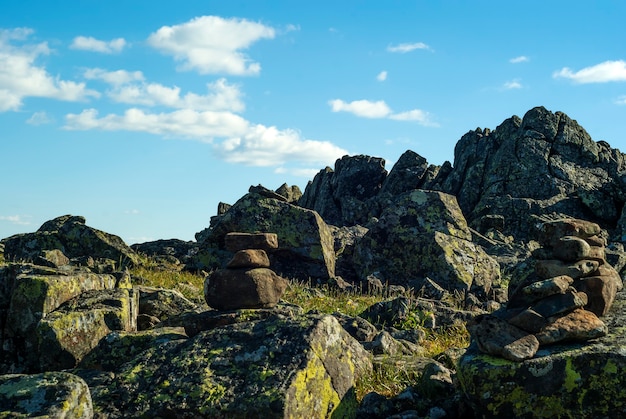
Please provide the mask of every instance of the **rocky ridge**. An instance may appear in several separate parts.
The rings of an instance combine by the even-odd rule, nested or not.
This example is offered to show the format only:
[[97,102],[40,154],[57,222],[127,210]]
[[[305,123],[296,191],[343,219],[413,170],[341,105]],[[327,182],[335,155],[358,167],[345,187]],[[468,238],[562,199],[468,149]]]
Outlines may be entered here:
[[[303,411],[316,417],[409,417],[528,416],[539,413],[528,407],[538,400],[543,417],[553,414],[587,417],[623,415],[620,395],[601,384],[617,382],[623,321],[621,283],[626,256],[623,250],[626,157],[606,143],[593,141],[579,124],[565,115],[539,107],[505,121],[494,130],[478,129],[469,132],[456,144],[454,164],[430,165],[414,151],[407,151],[388,173],[381,158],[348,155],[318,173],[303,192],[283,184],[275,191],[255,185],[233,205],[221,204],[209,227],[196,235],[196,243],[172,240],[126,246],[121,239],[87,226],[83,217],[63,216],[45,223],[37,232],[2,239],[6,263],[0,266],[0,407],[15,414],[53,412],[61,406],[73,409],[75,417],[158,417],[301,417]],[[493,351],[474,331],[473,343],[465,353],[420,361],[420,331],[462,324],[483,325],[501,321],[544,343],[513,361],[501,349]],[[374,289],[389,297],[356,317],[305,312],[280,300],[287,282],[283,277],[352,291]],[[125,269],[141,263],[139,252],[186,269],[208,271],[204,294],[209,310],[169,290],[143,288]],[[411,362],[419,378],[414,386],[390,399],[372,392],[358,402],[354,394],[355,381],[384,361]],[[577,342],[538,339],[538,335],[559,336],[571,326],[562,324],[547,334],[545,328],[583,309],[601,322]],[[594,226],[594,234],[543,234],[558,224]],[[260,237],[261,244],[233,246],[233,236]],[[559,313],[541,310],[553,299],[570,301]],[[228,284],[243,278],[249,285],[233,299]],[[41,408],[39,387],[61,402]],[[572,266],[585,270],[584,281],[571,276]],[[70,391],[55,385],[62,380],[76,387]],[[558,384],[568,391],[544,393]],[[407,331],[391,327],[400,323],[412,325]],[[591,395],[604,391],[608,397],[596,400]],[[262,270],[260,277],[248,272]]]

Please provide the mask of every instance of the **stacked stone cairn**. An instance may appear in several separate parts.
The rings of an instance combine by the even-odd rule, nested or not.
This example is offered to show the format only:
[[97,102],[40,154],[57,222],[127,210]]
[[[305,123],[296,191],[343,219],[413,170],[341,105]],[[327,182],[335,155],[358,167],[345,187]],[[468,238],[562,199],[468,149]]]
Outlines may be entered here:
[[235,254],[225,268],[213,272],[206,277],[204,284],[204,293],[207,304],[217,310],[257,309],[274,307],[278,303],[288,284],[287,280],[280,276],[270,269],[270,261],[267,253],[278,248],[278,242],[277,235],[273,233],[235,233],[225,235],[225,249]]
[[509,292],[509,301],[506,307],[494,313],[478,316],[468,327],[472,337],[482,352],[502,357],[512,361],[521,361],[534,357],[540,346],[571,341],[582,342],[604,336],[608,329],[600,318],[608,313],[618,291],[623,288],[623,282],[618,272],[605,260],[606,234],[597,224],[577,219],[560,219],[543,223],[539,227],[539,242],[542,247],[533,252],[532,259],[533,272],[517,282],[514,277]]

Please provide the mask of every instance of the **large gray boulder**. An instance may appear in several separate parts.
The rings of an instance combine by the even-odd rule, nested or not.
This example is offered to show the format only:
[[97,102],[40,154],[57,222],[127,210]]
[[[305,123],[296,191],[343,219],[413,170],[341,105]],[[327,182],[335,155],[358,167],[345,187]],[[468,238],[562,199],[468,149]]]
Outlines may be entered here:
[[310,418],[355,417],[357,404],[354,387],[356,378],[372,368],[371,359],[360,344],[345,331],[334,317],[327,315],[311,315],[291,317],[274,315],[263,320],[238,323],[202,332],[187,340],[172,340],[150,348],[139,356],[116,369],[114,377],[101,388],[94,382],[93,388],[95,410],[106,417],[198,417],[262,417],[266,418],[305,417]]
[[482,248],[472,242],[472,235],[454,196],[434,191],[414,190],[396,198],[393,204],[384,210],[380,218],[358,242],[354,252],[354,264],[357,271],[364,280],[369,275],[374,275],[391,284],[405,285],[414,280],[430,278],[446,290],[472,291],[484,297],[488,294],[493,284],[500,278],[499,265],[495,260],[486,254]]

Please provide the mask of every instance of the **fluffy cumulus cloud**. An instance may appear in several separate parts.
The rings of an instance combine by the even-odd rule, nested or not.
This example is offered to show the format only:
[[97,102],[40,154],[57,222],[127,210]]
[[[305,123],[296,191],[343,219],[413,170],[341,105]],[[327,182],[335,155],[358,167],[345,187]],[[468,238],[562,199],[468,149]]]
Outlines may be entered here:
[[67,101],[82,101],[92,97],[98,97],[100,93],[86,88],[86,84],[62,79],[59,77],[50,75],[43,66],[37,64],[38,58],[50,54],[50,50],[47,43],[28,43],[28,39],[33,31],[25,28],[7,30],[0,30],[0,112],[7,111],[18,111],[22,105],[25,97],[37,97],[50,98]]
[[385,118],[400,121],[413,121],[425,126],[437,126],[429,113],[419,109],[415,109],[398,113],[394,113],[384,100],[375,101],[363,100],[358,100],[350,102],[346,102],[340,99],[333,99],[328,102],[333,112],[346,112],[351,113],[359,117],[374,119],[378,119]]
[[606,61],[599,64],[581,69],[582,70],[574,71],[567,67],[565,67],[553,73],[553,78],[565,78],[579,84],[612,82],[621,81],[626,81],[626,61],[622,60],[618,60],[616,61]]
[[70,46],[73,49],[90,51],[108,54],[118,53],[122,51],[126,45],[126,41],[122,38],[118,38],[108,41],[104,41],[93,38],[94,37],[76,36]]
[[227,19],[216,16],[201,16],[182,24],[171,26],[163,26],[148,37],[148,44],[166,54],[172,55],[176,60],[181,62],[180,70],[195,70],[202,74],[256,75],[260,72],[261,67],[259,63],[253,61],[242,52],[256,42],[263,39],[274,39],[276,30],[260,23],[235,18]]
[[407,53],[418,49],[431,50],[431,48],[426,44],[422,42],[418,42],[416,43],[403,43],[396,45],[391,45],[387,47],[387,51],[397,53]]

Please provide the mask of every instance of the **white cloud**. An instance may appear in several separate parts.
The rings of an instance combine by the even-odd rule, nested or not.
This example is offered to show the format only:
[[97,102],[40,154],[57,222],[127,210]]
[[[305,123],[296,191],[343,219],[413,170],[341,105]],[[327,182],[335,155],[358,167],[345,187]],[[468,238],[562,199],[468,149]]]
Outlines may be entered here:
[[226,79],[222,78],[206,85],[208,93],[204,95],[200,95],[190,92],[181,97],[181,89],[177,86],[169,87],[156,83],[146,83],[141,71],[130,72],[123,70],[110,72],[97,68],[85,70],[84,76],[88,79],[98,79],[112,85],[113,89],[107,92],[108,96],[116,102],[135,105],[154,106],[160,105],[178,109],[193,109],[197,111],[217,111],[224,110],[238,112],[243,111],[245,106],[242,100],[242,94],[237,85],[229,84]]
[[67,114],[65,129],[69,130],[140,131],[169,137],[193,139],[213,144],[215,153],[222,159],[228,162],[257,166],[272,166],[294,161],[329,164],[348,152],[329,142],[303,139],[296,130],[280,130],[275,127],[269,127],[259,124],[251,124],[241,117],[229,112],[199,112],[187,109],[166,113],[148,113],[135,108],[127,110],[123,115],[110,114],[99,118],[96,109],[88,109],[79,114]]
[[149,36],[148,44],[166,54],[173,55],[176,60],[182,62],[180,70],[195,70],[202,74],[212,74],[255,75],[259,73],[261,68],[260,64],[249,59],[241,50],[250,47],[253,43],[262,39],[273,39],[275,35],[275,30],[262,24],[243,19],[226,19],[215,16],[201,16],[182,24],[171,26],[164,26]]
[[519,56],[512,58],[508,61],[511,63],[515,64],[519,63],[528,62],[529,60],[530,59],[526,56]]
[[39,57],[50,53],[47,43],[29,44],[15,46],[9,41],[25,41],[33,31],[24,27],[16,29],[0,31],[0,111],[16,111],[21,107],[24,97],[41,97],[69,101],[81,101],[93,97],[99,97],[99,92],[87,89],[85,84],[61,79],[50,75],[45,68],[37,65],[36,61]]
[[378,81],[385,81],[387,79],[388,73],[387,71],[381,71],[376,77]]
[[432,50],[427,44],[420,42],[415,43],[403,43],[393,46],[388,46],[386,51],[392,52],[405,53],[410,52],[414,50],[419,49]]
[[508,90],[516,89],[520,89],[523,87],[521,83],[518,79],[513,79],[515,80],[508,81],[503,84],[503,89]]
[[85,70],[84,75],[85,79],[97,80],[101,80],[107,83],[115,86],[130,83],[136,81],[144,81],[144,74],[140,71],[129,72],[125,70],[109,71],[98,68],[93,68]]
[[27,120],[26,121],[28,124],[37,126],[46,124],[50,123],[54,121],[54,119],[49,116],[48,115],[45,111],[39,111],[41,112],[36,112]]
[[384,100],[377,101],[359,100],[348,102],[339,99],[335,99],[328,102],[333,112],[348,112],[360,117],[375,119],[380,119],[384,118],[401,121],[414,121],[426,126],[439,126],[431,120],[431,115],[427,112],[417,109],[396,113],[394,113]]
[[0,221],[7,221],[11,223],[11,224],[22,225],[29,225],[32,223],[31,222],[24,219],[25,218],[30,218],[30,216],[16,215],[11,215],[9,216],[0,216]]
[[368,118],[384,118],[391,114],[391,110],[385,102],[381,100],[375,102],[367,100],[358,100],[350,102],[349,103],[339,99],[329,100],[329,103],[333,112],[347,112],[352,113],[357,116]]
[[576,83],[582,84],[593,83],[600,83],[620,81],[626,81],[626,61],[622,60],[615,61],[606,61],[596,65],[584,68],[578,71],[574,72],[570,68],[566,67],[553,73],[553,78],[566,78],[571,80]]
[[121,52],[126,45],[126,41],[122,38],[117,38],[110,41],[104,41],[93,38],[94,37],[76,36],[69,48],[73,49],[97,52],[108,54],[118,53]]

